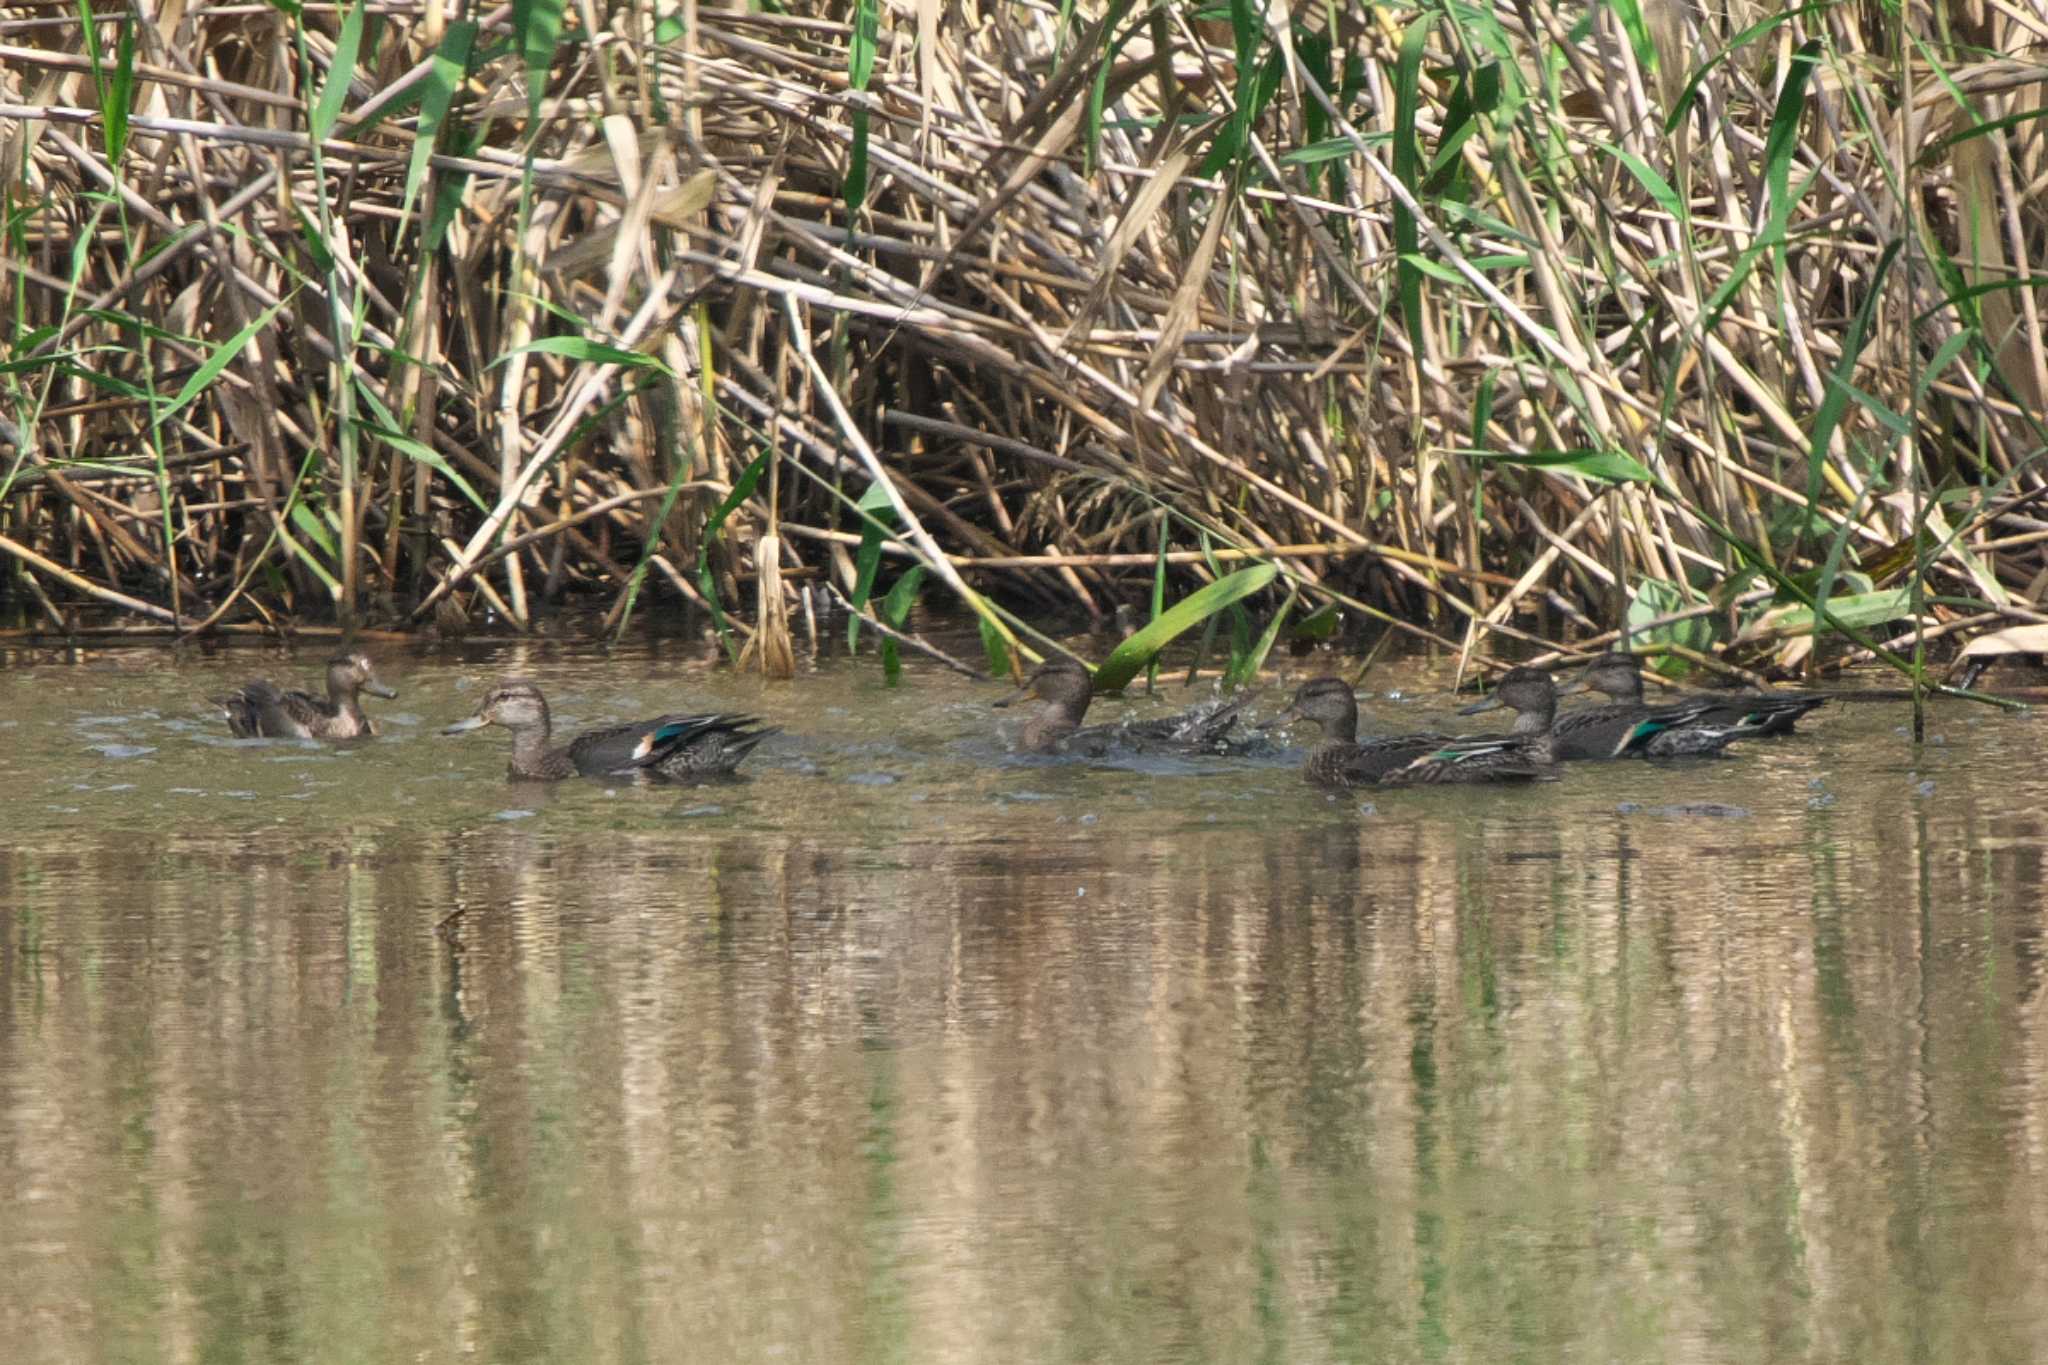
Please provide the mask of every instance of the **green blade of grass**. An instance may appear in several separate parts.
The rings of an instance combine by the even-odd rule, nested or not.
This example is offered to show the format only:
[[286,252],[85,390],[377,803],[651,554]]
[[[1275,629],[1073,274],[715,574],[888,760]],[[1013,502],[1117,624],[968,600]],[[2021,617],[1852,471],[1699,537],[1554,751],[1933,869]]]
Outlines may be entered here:
[[521,353],[537,353],[558,355],[581,362],[599,364],[615,364],[623,367],[648,369],[673,376],[666,365],[656,357],[648,353],[623,349],[577,336],[555,336],[536,340],[510,350],[492,361],[487,368],[495,368]]
[[[891,628],[900,630],[907,621],[927,571],[925,565],[917,564],[906,570],[896,581],[879,606],[877,614],[880,620]],[[886,684],[893,686],[899,681],[901,668],[899,648],[895,640],[884,637],[880,650]]]
[[1298,588],[1290,587],[1288,594],[1256,642],[1240,658],[1234,659],[1224,678],[1226,688],[1241,687],[1257,676],[1264,664],[1299,596]]
[[565,0],[513,0],[513,31],[527,69],[530,129],[529,136],[538,129],[542,103],[548,87],[547,74],[559,45]]
[[1829,627],[1865,629],[1899,619],[1911,611],[1911,591],[1905,587],[1876,592],[1841,596],[1824,601],[1825,616],[1806,606],[1790,607],[1771,617],[1771,630],[1782,637],[1812,633],[1816,619],[1823,619]]
[[418,124],[407,171],[400,217],[407,217],[426,182],[432,156],[459,87],[467,73],[477,33],[475,20],[462,20],[449,24],[423,83]]
[[254,336],[268,327],[271,321],[291,300],[294,295],[287,295],[255,317],[233,337],[218,345],[161,412],[156,420],[167,422],[206,389]]
[[1120,643],[1094,674],[1097,692],[1116,692],[1128,684],[1163,648],[1182,633],[1242,599],[1264,589],[1279,572],[1273,564],[1259,564],[1244,568],[1205,586],[1174,605],[1161,616]]
[[1601,483],[1655,483],[1654,477],[1649,469],[1631,457],[1618,451],[1577,449],[1562,451],[1504,452],[1473,450],[1452,452],[1477,460],[1569,472]]
[[1010,675],[1010,656],[1008,646],[1001,633],[987,620],[977,616],[977,622],[986,660],[991,678],[1001,678]]
[[[1836,430],[1847,411],[1853,390],[1851,384],[1857,363],[1871,334],[1877,302],[1884,295],[1881,285],[1903,242],[1895,237],[1878,260],[1871,282],[1841,344],[1840,354],[1812,423],[1808,453],[1807,507],[1818,507],[1827,455]],[[1835,576],[1855,522],[1846,518],[1832,540],[1814,596],[1825,602],[1832,594]]]
[[356,69],[365,20],[365,0],[355,0],[347,12],[337,39],[334,54],[310,117],[310,135],[315,142],[325,142],[338,120]]
[[[848,89],[856,95],[865,94],[870,80],[878,51],[879,0],[856,0],[853,25],[849,45]],[[852,140],[842,192],[850,213],[858,213],[864,203],[869,180],[869,112],[863,105],[855,104],[851,116]]]
[[[1422,158],[1416,123],[1420,106],[1420,69],[1434,15],[1428,13],[1412,22],[1404,35],[1397,59],[1395,86],[1395,133],[1393,141],[1393,173],[1411,192],[1420,195]],[[1422,271],[1416,265],[1421,253],[1421,231],[1415,216],[1398,198],[1392,205],[1397,262],[1396,277],[1401,316],[1417,355],[1427,351],[1422,315]]]
[[[728,494],[707,517],[700,541],[697,565],[698,586],[713,617],[714,628],[731,661],[737,663],[738,655],[709,564],[709,553],[729,516],[753,494],[775,453],[773,446],[767,446],[743,471]],[[669,493],[653,526],[659,526],[664,522],[682,482],[686,480],[687,466],[679,462]],[[658,537],[651,532],[640,562],[636,567],[632,586],[636,587],[658,543]],[[620,628],[622,633],[626,617],[622,614]]]
[[118,41],[115,66],[105,90],[102,105],[107,156],[110,164],[119,164],[127,141],[134,92],[135,20],[131,15],[122,22]]
[[289,515],[292,522],[306,539],[320,549],[331,559],[336,555],[335,544],[330,530],[304,501],[292,504]]
[[393,427],[358,418],[354,423],[360,432],[382,442],[406,457],[426,467],[453,486],[476,508],[487,515],[491,509],[471,485],[438,451]]
[[[879,483],[871,483],[858,502],[856,510],[861,516],[861,540],[856,553],[856,575],[849,601],[852,607],[847,626],[848,653],[856,653],[860,623],[859,612],[864,609],[872,593],[880,563],[882,543],[887,533],[887,525],[894,520],[894,509],[887,492]],[[991,627],[980,617],[985,630]]]

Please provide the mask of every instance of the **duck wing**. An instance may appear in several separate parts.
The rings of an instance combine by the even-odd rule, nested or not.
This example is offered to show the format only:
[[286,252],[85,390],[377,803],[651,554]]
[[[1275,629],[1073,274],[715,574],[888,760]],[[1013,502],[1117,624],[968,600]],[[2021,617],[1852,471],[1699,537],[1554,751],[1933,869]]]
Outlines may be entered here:
[[322,702],[303,692],[282,690],[267,680],[257,679],[248,682],[234,692],[211,698],[225,712],[232,735],[243,737],[312,738],[318,725],[328,717]]
[[721,714],[702,716],[664,718],[664,729],[651,738],[655,749],[647,765],[666,778],[685,778],[731,774],[759,743],[782,730],[774,726],[761,727],[757,717]]
[[1407,735],[1377,738],[1349,745],[1326,745],[1311,756],[1313,775],[1321,780],[1349,786],[1372,785],[1445,745],[1455,743],[1452,737],[1434,733],[1416,733]]
[[1553,779],[1557,776],[1546,736],[1505,735],[1458,738],[1426,748],[1406,763],[1382,775],[1378,784],[1394,786],[1481,782],[1521,782]]
[[1699,699],[1712,702],[1706,718],[1709,723],[1750,727],[1750,733],[1775,736],[1792,733],[1798,719],[1826,703],[1830,699],[1824,694],[1759,692],[1728,694],[1698,693]]
[[1662,733],[1703,722],[1715,704],[1711,699],[1693,699],[1670,705],[1652,707],[1625,702],[1576,708],[1557,714],[1551,730],[1560,759],[1602,759],[1644,755],[1650,742]]
[[[676,715],[583,732],[570,741],[565,751],[578,772],[586,776],[629,776],[643,771],[673,775],[695,771],[730,771],[771,730],[749,731],[744,728],[758,723],[754,717],[714,714]],[[709,759],[723,760],[723,768]]]
[[1230,734],[1255,694],[1202,703],[1172,716],[1082,728],[1068,737],[1065,746],[1069,752],[1088,752],[1098,756],[1114,749],[1138,752],[1206,753],[1217,754],[1233,752]]

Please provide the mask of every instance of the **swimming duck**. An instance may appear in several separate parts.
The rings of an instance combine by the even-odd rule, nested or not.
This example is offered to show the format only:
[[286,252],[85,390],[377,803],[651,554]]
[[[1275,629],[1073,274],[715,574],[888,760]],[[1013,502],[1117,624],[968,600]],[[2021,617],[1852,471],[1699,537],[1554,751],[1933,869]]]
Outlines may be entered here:
[[731,773],[758,743],[779,731],[779,727],[749,729],[758,723],[754,717],[718,714],[675,715],[583,732],[561,747],[550,747],[551,719],[546,699],[534,682],[507,678],[488,691],[471,717],[443,729],[442,734],[458,734],[496,724],[511,730],[513,742],[509,776],[520,780],[554,781],[576,776],[601,777],[655,776],[676,779]]
[[335,656],[326,666],[326,699],[301,691],[287,691],[264,679],[251,680],[235,691],[208,699],[223,709],[232,734],[238,737],[345,739],[378,733],[362,710],[359,696],[363,691],[384,699],[396,699],[397,693],[378,679],[367,655],[353,651]]
[[[1828,701],[1826,696],[1806,693],[1731,692],[1718,694],[1696,692],[1684,694],[1682,700],[1712,703],[1704,718],[1710,724],[1750,726],[1754,734],[1775,736],[1792,733],[1797,719]],[[1617,702],[1643,705],[1642,658],[1631,653],[1612,651],[1593,658],[1574,681],[1557,690],[1560,696],[1589,690],[1603,693]]]
[[1119,724],[1081,726],[1093,696],[1093,679],[1084,664],[1062,657],[1046,662],[1026,678],[1019,693],[993,703],[996,708],[1036,700],[1017,737],[1016,748],[1019,753],[1049,754],[1064,753],[1100,757],[1117,750],[1144,753],[1218,754],[1235,752],[1229,735],[1250,697],[1205,703],[1173,716]]
[[1322,677],[1302,683],[1287,709],[1267,725],[1278,726],[1299,718],[1318,723],[1324,736],[1308,755],[1303,771],[1306,780],[1329,786],[1396,785],[1525,781],[1555,777],[1548,737],[1542,734],[1459,738],[1429,732],[1358,741],[1358,707],[1352,689],[1342,678]]
[[1550,734],[1556,761],[1626,758],[1718,755],[1735,738],[1760,733],[1747,723],[1709,723],[1706,718],[1716,703],[1712,699],[1685,701],[1659,708],[1629,703],[1613,703],[1556,711],[1557,689],[1549,674],[1535,667],[1516,667],[1503,674],[1491,696],[1461,709],[1460,714],[1472,715],[1507,706],[1518,713],[1510,733],[1526,735]]

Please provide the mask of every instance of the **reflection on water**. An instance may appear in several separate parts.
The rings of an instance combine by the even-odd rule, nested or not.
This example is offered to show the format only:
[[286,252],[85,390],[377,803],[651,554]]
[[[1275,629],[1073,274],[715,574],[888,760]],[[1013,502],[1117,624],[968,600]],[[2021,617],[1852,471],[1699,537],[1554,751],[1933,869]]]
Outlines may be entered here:
[[[1448,789],[1326,799],[1279,766],[1006,763],[985,731],[990,690],[940,675],[885,693],[867,663],[772,688],[649,654],[396,658],[384,739],[346,748],[232,741],[196,699],[255,666],[138,654],[0,668],[0,1326],[11,1360],[1364,1360],[2028,1360],[2048,1357],[2048,1193],[2040,913],[2047,791],[2032,719],[1938,710],[1938,744],[1911,750],[1890,707],[1830,707],[1803,736],[1716,766],[1586,766],[1537,791]],[[684,789],[506,784],[502,736],[434,737],[512,663],[538,675],[569,725],[692,706],[760,711],[789,726],[735,783]],[[1449,710],[1436,672],[1376,677],[1424,695],[1367,711],[1410,728]]]

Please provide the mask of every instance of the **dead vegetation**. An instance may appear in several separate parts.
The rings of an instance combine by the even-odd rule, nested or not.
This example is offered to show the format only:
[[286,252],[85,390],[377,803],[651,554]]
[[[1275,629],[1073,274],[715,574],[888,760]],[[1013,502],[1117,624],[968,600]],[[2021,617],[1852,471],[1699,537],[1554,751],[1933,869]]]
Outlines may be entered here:
[[783,586],[824,577],[862,608],[914,560],[1004,638],[1044,607],[1106,612],[1170,574],[1187,586],[1253,558],[1279,566],[1275,586],[1469,651],[1496,635],[1603,642],[1621,625],[1679,651],[1769,670],[2042,619],[2041,406],[2048,379],[2034,280],[2043,251],[2040,6],[1915,11],[1910,30],[1863,9],[1646,8],[1642,28],[1537,2],[1498,12],[1298,9],[1289,29],[1244,0],[1221,23],[1188,6],[801,5],[778,15],[646,3],[467,10],[384,0],[372,6],[222,4],[108,14],[89,42],[73,7],[16,3],[0,12],[0,144],[5,260],[0,545],[23,626],[58,630],[95,600],[182,632],[322,619],[409,629],[485,610],[521,629],[558,598],[603,596],[618,627],[644,584],[765,620],[747,661],[786,666]]

